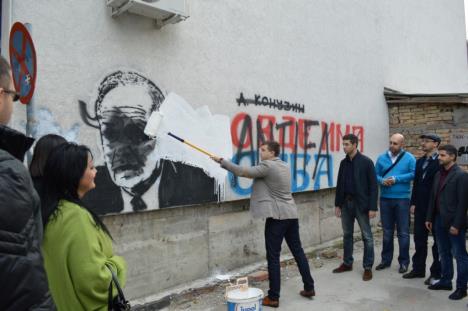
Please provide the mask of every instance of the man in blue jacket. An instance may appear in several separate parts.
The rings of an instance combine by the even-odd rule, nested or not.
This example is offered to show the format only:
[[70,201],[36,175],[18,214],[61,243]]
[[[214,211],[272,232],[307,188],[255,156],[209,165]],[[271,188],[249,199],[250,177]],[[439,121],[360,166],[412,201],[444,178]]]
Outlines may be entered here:
[[380,185],[380,203],[381,219],[383,230],[383,247],[381,255],[381,262],[375,269],[380,270],[390,267],[393,257],[393,237],[395,225],[396,225],[399,245],[399,273],[403,273],[407,272],[409,263],[409,247],[410,243],[409,236],[409,217],[411,181],[414,179],[416,161],[414,156],[403,149],[404,145],[404,135],[397,133],[391,136],[389,150],[379,156],[376,165],[376,173],[378,182]]

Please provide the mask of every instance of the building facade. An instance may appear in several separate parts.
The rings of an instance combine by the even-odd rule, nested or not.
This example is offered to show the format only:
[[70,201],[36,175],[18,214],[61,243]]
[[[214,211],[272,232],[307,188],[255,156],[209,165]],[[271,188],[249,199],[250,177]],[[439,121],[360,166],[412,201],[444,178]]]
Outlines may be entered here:
[[225,174],[205,156],[174,140],[151,140],[142,133],[152,111],[165,110],[168,128],[186,139],[243,165],[257,164],[259,144],[266,139],[279,140],[282,148],[282,158],[291,165],[292,185],[300,211],[304,246],[311,246],[341,236],[341,225],[333,216],[333,197],[339,163],[343,156],[340,137],[349,132],[359,136],[361,151],[374,159],[388,147],[389,115],[383,91],[385,86],[405,92],[466,92],[468,87],[463,1],[419,0],[374,1],[364,0],[221,1],[217,0],[188,1],[191,16],[183,22],[156,28],[154,19],[127,13],[113,19],[105,1],[2,0],[1,51],[8,58],[10,28],[17,21],[29,24],[37,55],[37,76],[33,102],[16,108],[12,125],[36,137],[52,132],[91,147],[99,171],[96,190],[86,198],[90,205],[105,217],[114,235],[118,250],[129,262],[129,280],[127,290],[131,298],[143,297],[179,284],[264,259],[262,222],[250,219],[247,210],[251,181]]

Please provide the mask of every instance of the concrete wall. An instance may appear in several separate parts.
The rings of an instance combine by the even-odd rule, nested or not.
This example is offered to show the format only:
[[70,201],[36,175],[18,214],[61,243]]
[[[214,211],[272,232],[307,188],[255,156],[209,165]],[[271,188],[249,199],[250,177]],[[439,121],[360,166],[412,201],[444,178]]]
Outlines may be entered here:
[[[357,0],[228,1],[210,0],[191,1],[191,16],[187,21],[155,30],[153,21],[138,16],[125,14],[117,19],[112,19],[104,0],[61,1],[57,0],[3,0],[2,33],[2,52],[6,53],[8,33],[12,23],[18,21],[30,23],[38,57],[38,75],[34,103],[36,115],[32,133],[35,138],[49,132],[61,133],[69,139],[91,146],[100,174],[92,204],[100,214],[116,214],[105,218],[113,231],[118,252],[124,255],[129,264],[129,297],[141,297],[181,283],[263,259],[262,223],[249,219],[247,211],[250,181],[229,177],[222,181],[226,190],[220,204],[214,203],[212,173],[192,163],[165,162],[156,156],[157,147],[141,137],[144,124],[151,113],[171,91],[179,94],[195,109],[206,105],[210,113],[228,118],[231,134],[224,138],[231,143],[233,160],[244,165],[255,165],[259,140],[272,137],[282,143],[284,159],[291,163],[292,185],[300,209],[302,242],[306,247],[338,237],[341,233],[340,224],[333,216],[333,194],[339,162],[342,158],[341,135],[351,131],[359,135],[363,151],[373,159],[386,148],[389,129],[387,108],[382,92],[384,86],[413,91],[466,88],[466,53],[461,0],[441,1],[404,0],[392,1]],[[133,112],[140,108],[145,115],[137,121],[125,113],[112,115],[108,122],[99,114],[104,82],[117,72],[126,72],[122,80],[136,89],[120,87],[106,99],[111,108],[130,107]],[[26,107],[17,105],[12,124],[16,128],[24,130],[26,121]],[[115,180],[116,170],[131,166],[123,175],[136,179],[129,185]],[[131,162],[124,151],[136,148],[139,158]],[[108,153],[121,152],[122,163],[114,163]],[[118,148],[112,149],[110,140],[117,133]],[[124,124],[109,132],[107,125]],[[192,205],[167,209],[178,205]]]
[[[218,204],[209,204],[201,206],[188,206],[149,212],[107,216],[105,220],[113,235],[116,251],[126,258],[129,268],[129,276],[126,291],[131,299],[144,297],[192,280],[226,273],[230,270],[246,265],[265,260],[265,252],[263,232],[263,221],[251,219],[248,210],[248,199]],[[296,194],[295,199],[299,208],[300,232],[304,247],[313,246],[337,237],[341,229],[341,223],[332,215],[334,208],[334,190],[321,190],[317,192]],[[283,253],[289,251],[284,244]]]

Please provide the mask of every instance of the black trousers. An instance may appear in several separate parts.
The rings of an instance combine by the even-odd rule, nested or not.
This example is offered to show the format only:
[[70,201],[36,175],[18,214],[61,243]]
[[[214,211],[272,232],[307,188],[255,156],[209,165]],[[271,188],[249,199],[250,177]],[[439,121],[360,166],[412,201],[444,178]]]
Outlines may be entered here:
[[265,239],[269,278],[269,284],[270,288],[268,292],[269,297],[276,300],[280,298],[280,287],[281,279],[280,260],[281,246],[284,238],[296,262],[304,284],[304,290],[308,291],[314,289],[314,281],[311,275],[308,260],[302,248],[299,233],[299,226],[298,219],[292,219],[278,220],[271,218],[267,218],[265,225]]
[[[413,270],[418,273],[425,273],[426,269],[426,260],[428,252],[428,238],[429,232],[425,226],[426,214],[424,210],[415,212],[414,225],[414,233],[415,253],[412,258],[413,266]],[[441,267],[436,239],[434,238],[434,243],[432,247],[432,252],[433,262],[430,268],[430,275],[436,279],[440,279],[441,275]],[[435,230],[434,225],[432,233],[434,237],[435,237]]]

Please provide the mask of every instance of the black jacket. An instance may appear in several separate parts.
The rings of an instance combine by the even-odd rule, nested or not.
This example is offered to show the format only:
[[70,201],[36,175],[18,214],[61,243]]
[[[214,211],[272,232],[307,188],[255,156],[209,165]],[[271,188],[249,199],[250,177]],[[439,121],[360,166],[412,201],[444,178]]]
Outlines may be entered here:
[[[354,200],[362,212],[365,212],[370,210],[377,211],[377,203],[378,191],[377,182],[374,165],[371,159],[358,152],[353,159],[354,171],[354,181],[355,191]],[[344,168],[346,158],[341,161],[339,169],[335,200],[335,206],[342,208],[345,202],[345,196],[344,189],[345,185]]]
[[[467,174],[456,164],[451,169],[445,180],[439,195],[440,209],[440,214],[444,228],[448,229],[452,226],[458,229],[464,229],[466,226],[466,215],[468,202],[467,198],[468,180]],[[429,208],[427,214],[426,221],[433,222],[436,212],[436,198],[439,187],[440,175],[440,169],[435,176],[430,196]]]
[[432,188],[433,183],[436,173],[440,170],[440,166],[438,158],[431,160],[426,168],[425,175],[422,167],[427,157],[423,157],[418,159],[416,163],[415,177],[413,183],[412,193],[411,198],[411,205],[416,205],[415,212],[416,215],[423,215],[423,219],[425,219],[429,203],[429,195]]
[[[4,126],[0,126],[0,256],[0,310],[7,311],[38,310],[56,310],[50,294],[40,249],[42,225],[39,219],[40,201],[28,172],[25,167],[18,159],[23,159],[25,151],[29,149],[33,140],[15,131]],[[16,155],[16,159],[12,154]]]

